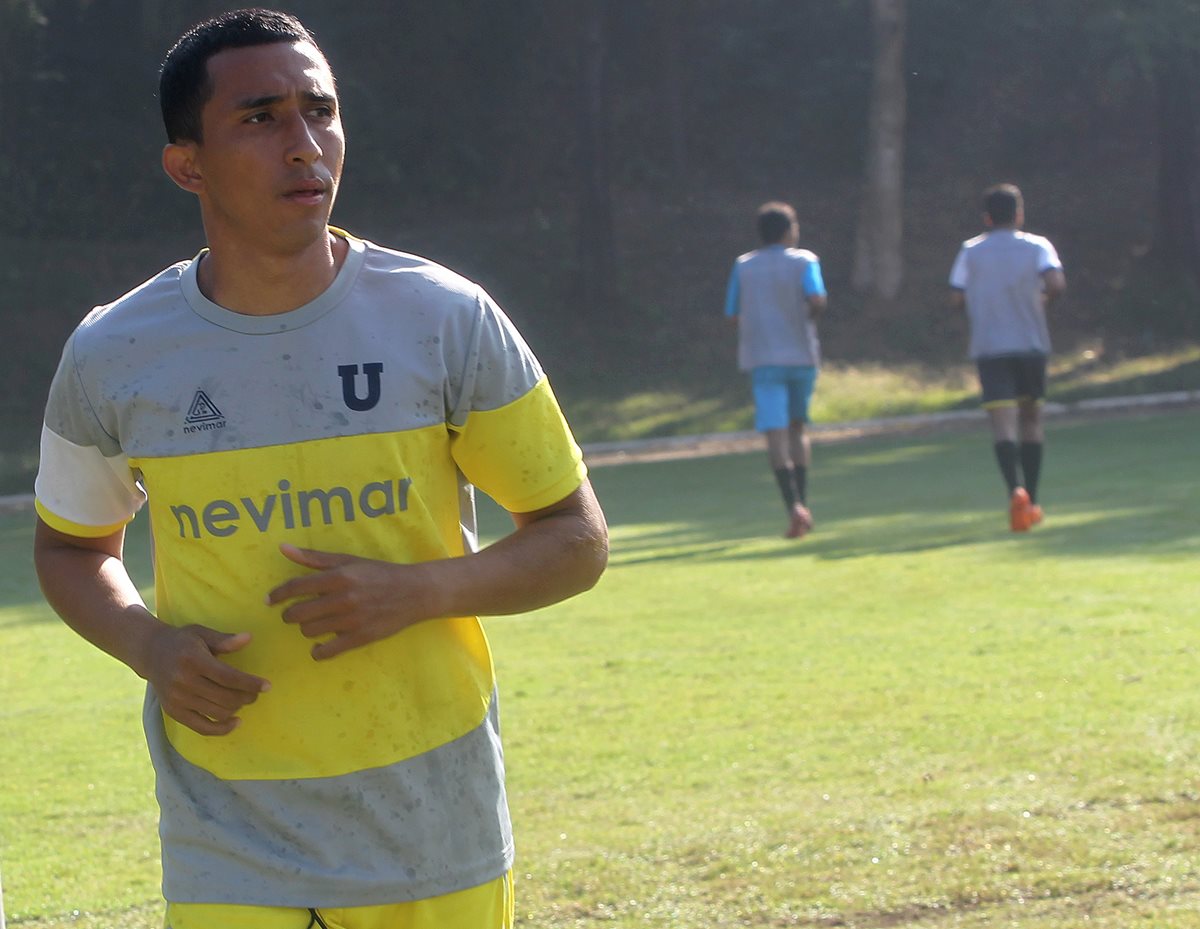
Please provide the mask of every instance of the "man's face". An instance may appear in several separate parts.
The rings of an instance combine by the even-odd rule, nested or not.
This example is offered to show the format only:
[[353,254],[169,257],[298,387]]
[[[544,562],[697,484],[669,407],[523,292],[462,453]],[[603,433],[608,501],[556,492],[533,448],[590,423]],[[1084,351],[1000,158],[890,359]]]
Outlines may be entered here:
[[342,172],[345,144],[334,80],[324,56],[310,42],[272,44],[224,50],[208,60],[208,73],[213,92],[202,112],[203,142],[192,144],[208,240],[249,238],[258,246],[286,251],[302,249],[324,235]]

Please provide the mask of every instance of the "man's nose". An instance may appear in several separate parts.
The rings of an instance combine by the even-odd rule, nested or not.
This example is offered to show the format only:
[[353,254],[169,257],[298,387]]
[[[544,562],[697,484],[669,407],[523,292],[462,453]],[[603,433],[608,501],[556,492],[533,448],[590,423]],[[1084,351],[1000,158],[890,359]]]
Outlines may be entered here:
[[324,153],[313,129],[302,113],[297,112],[291,115],[289,122],[287,161],[310,165],[316,162]]

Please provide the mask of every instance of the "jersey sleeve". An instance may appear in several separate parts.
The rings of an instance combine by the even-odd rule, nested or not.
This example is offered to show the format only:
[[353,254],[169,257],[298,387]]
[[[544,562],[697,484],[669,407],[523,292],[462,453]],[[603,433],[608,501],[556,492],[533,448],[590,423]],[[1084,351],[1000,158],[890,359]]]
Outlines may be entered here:
[[1040,238],[1038,243],[1040,247],[1039,262],[1038,268],[1039,274],[1048,270],[1062,270],[1062,264],[1055,248],[1049,240],[1044,238]]
[[75,360],[76,336],[72,336],[65,348],[50,389],[41,437],[39,469],[35,481],[35,506],[40,517],[53,528],[68,534],[83,537],[100,537],[118,530],[132,519],[145,501],[145,494],[139,485],[117,438],[104,428],[81,380]]
[[806,296],[827,296],[819,260],[815,258],[807,263],[804,271],[803,284],[803,290]]
[[952,266],[949,278],[949,284],[951,288],[962,290],[966,289],[968,282],[968,273],[967,250],[965,247],[960,249]]
[[558,502],[582,485],[587,473],[580,448],[573,437],[547,379],[530,349],[504,313],[485,294],[481,294],[468,343],[463,371],[449,415],[449,427],[455,434],[451,454],[465,478],[510,512],[530,512]]
[[735,317],[739,314],[740,286],[736,263],[731,271],[727,286],[724,316],[729,317]]

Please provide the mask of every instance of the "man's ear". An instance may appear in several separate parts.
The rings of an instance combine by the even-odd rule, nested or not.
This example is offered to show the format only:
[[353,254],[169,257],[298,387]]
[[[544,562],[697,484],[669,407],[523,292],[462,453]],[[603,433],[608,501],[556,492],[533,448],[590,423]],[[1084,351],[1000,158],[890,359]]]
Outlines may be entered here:
[[170,143],[165,146],[162,153],[162,165],[165,172],[174,183],[184,190],[197,194],[202,190],[203,182],[197,158],[197,143],[190,141]]

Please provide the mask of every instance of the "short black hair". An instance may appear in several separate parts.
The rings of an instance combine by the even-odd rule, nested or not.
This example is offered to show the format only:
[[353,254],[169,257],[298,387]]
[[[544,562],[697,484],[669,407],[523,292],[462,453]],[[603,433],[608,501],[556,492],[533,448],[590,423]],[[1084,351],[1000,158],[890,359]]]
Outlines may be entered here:
[[315,36],[294,16],[282,12],[258,8],[248,8],[223,13],[195,25],[182,35],[166,55],[161,68],[159,86],[159,100],[168,140],[173,143],[185,140],[202,143],[202,109],[213,93],[207,70],[208,60],[219,52],[227,49],[279,43],[309,42],[316,46]]
[[990,187],[984,192],[983,201],[984,210],[994,226],[1002,226],[1011,225],[1016,222],[1018,211],[1023,207],[1023,198],[1020,190],[1015,184],[1005,183]]
[[796,213],[792,206],[783,202],[773,201],[764,204],[759,208],[757,216],[757,228],[762,242],[767,245],[777,244],[785,239],[789,231],[797,221]]

